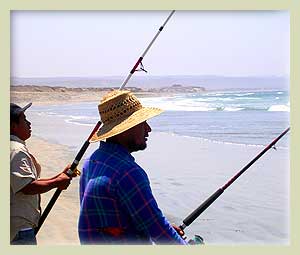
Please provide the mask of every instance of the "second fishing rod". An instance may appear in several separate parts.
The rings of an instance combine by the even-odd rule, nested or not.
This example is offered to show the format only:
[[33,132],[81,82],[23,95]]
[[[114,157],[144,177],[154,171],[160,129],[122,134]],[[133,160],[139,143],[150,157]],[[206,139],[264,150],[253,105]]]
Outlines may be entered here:
[[[163,29],[169,20],[172,16],[174,14],[175,10],[173,10],[168,16],[164,23],[159,27],[158,31],[145,50],[139,58],[131,70],[129,74],[122,84],[119,88],[119,90],[122,90],[128,82],[132,76],[137,70],[137,69],[141,64],[141,69],[144,70],[142,65],[142,61],[149,50]],[[70,168],[67,173],[67,174],[70,178],[75,173],[79,174],[78,170],[77,172],[77,167],[82,157],[89,146],[90,142],[90,140],[95,133],[97,132],[101,125],[101,121],[98,121],[88,138],[85,142],[76,156]],[[47,205],[43,213],[40,218],[38,225],[38,226],[35,230],[35,234],[36,236],[41,227],[51,210],[60,195],[62,191],[58,189],[57,189],[50,201]]]
[[222,193],[231,185],[248,169],[260,158],[266,153],[269,149],[274,148],[275,144],[285,135],[289,132],[290,128],[289,126],[286,130],[285,130],[277,137],[267,146],[254,158],[235,175],[231,178],[228,182],[218,189],[208,198],[197,208],[184,219],[182,224],[179,227],[183,230],[192,223],[211,205],[212,205],[214,201],[218,198],[219,198]]

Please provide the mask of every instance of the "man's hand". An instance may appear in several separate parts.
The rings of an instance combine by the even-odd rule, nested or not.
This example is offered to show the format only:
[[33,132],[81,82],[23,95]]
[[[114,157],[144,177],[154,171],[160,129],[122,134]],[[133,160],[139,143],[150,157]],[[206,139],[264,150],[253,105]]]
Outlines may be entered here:
[[172,226],[178,234],[182,237],[183,237],[185,233],[184,232],[181,228],[174,224],[172,224]]
[[[76,168],[77,169],[73,170],[73,172],[71,176],[73,178],[79,176],[80,176],[81,172]],[[71,164],[68,164],[62,172],[63,174],[64,172],[67,176],[69,174],[67,173],[71,166]]]
[[59,174],[57,178],[55,180],[56,184],[58,189],[63,190],[67,189],[67,188],[70,184],[71,180],[71,176],[70,178],[67,174],[63,173],[60,173],[62,174]]

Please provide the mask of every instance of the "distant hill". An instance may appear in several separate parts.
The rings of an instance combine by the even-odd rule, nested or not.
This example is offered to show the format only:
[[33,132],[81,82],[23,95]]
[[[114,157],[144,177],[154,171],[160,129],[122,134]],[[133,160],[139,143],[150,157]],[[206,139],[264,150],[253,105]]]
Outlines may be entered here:
[[[178,85],[191,88],[194,87],[202,87],[208,90],[239,89],[272,89],[289,90],[289,78],[281,76],[255,77],[256,76],[244,77],[209,76],[188,76],[190,75],[182,76],[177,76],[173,75],[167,76],[151,76],[145,75],[141,76],[137,75],[132,77],[132,78],[126,86],[140,88],[148,90],[149,89],[154,89],[174,86]],[[30,85],[58,87],[78,88],[93,87],[97,88],[114,87],[119,87],[124,81],[125,77],[117,76],[108,76],[104,77],[62,77],[40,78],[27,78],[11,77],[11,85]]]
[[[57,93],[71,92],[75,93],[78,92],[82,93],[89,92],[105,92],[110,91],[114,89],[118,89],[118,87],[75,87],[53,86],[43,85],[45,86],[37,85],[11,85],[11,92],[18,93],[18,92],[23,93],[29,93],[33,92],[36,93],[40,93],[59,92]],[[126,89],[131,91],[141,93],[145,92],[156,93],[189,93],[204,92],[205,88],[201,87],[189,86],[184,86],[176,84],[169,87],[153,88],[142,88],[130,86],[127,86]]]

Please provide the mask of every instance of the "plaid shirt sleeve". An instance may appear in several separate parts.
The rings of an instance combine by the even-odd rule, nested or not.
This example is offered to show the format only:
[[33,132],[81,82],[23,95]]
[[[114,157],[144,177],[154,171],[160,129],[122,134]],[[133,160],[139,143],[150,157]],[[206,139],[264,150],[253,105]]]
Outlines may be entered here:
[[121,202],[121,206],[128,212],[137,230],[151,237],[152,241],[156,243],[171,244],[187,244],[174,229],[159,209],[151,190],[149,180],[144,170],[138,167],[135,167],[125,173],[119,181],[118,190],[118,194]]

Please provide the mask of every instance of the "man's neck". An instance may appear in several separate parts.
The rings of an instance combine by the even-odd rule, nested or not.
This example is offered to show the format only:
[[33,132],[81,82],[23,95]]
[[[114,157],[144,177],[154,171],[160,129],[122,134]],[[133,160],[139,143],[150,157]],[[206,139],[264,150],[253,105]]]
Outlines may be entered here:
[[130,153],[131,153],[131,152],[126,144],[124,142],[123,143],[121,139],[118,139],[118,136],[116,136],[106,139],[106,142],[111,143],[117,144],[122,146],[123,147]]

